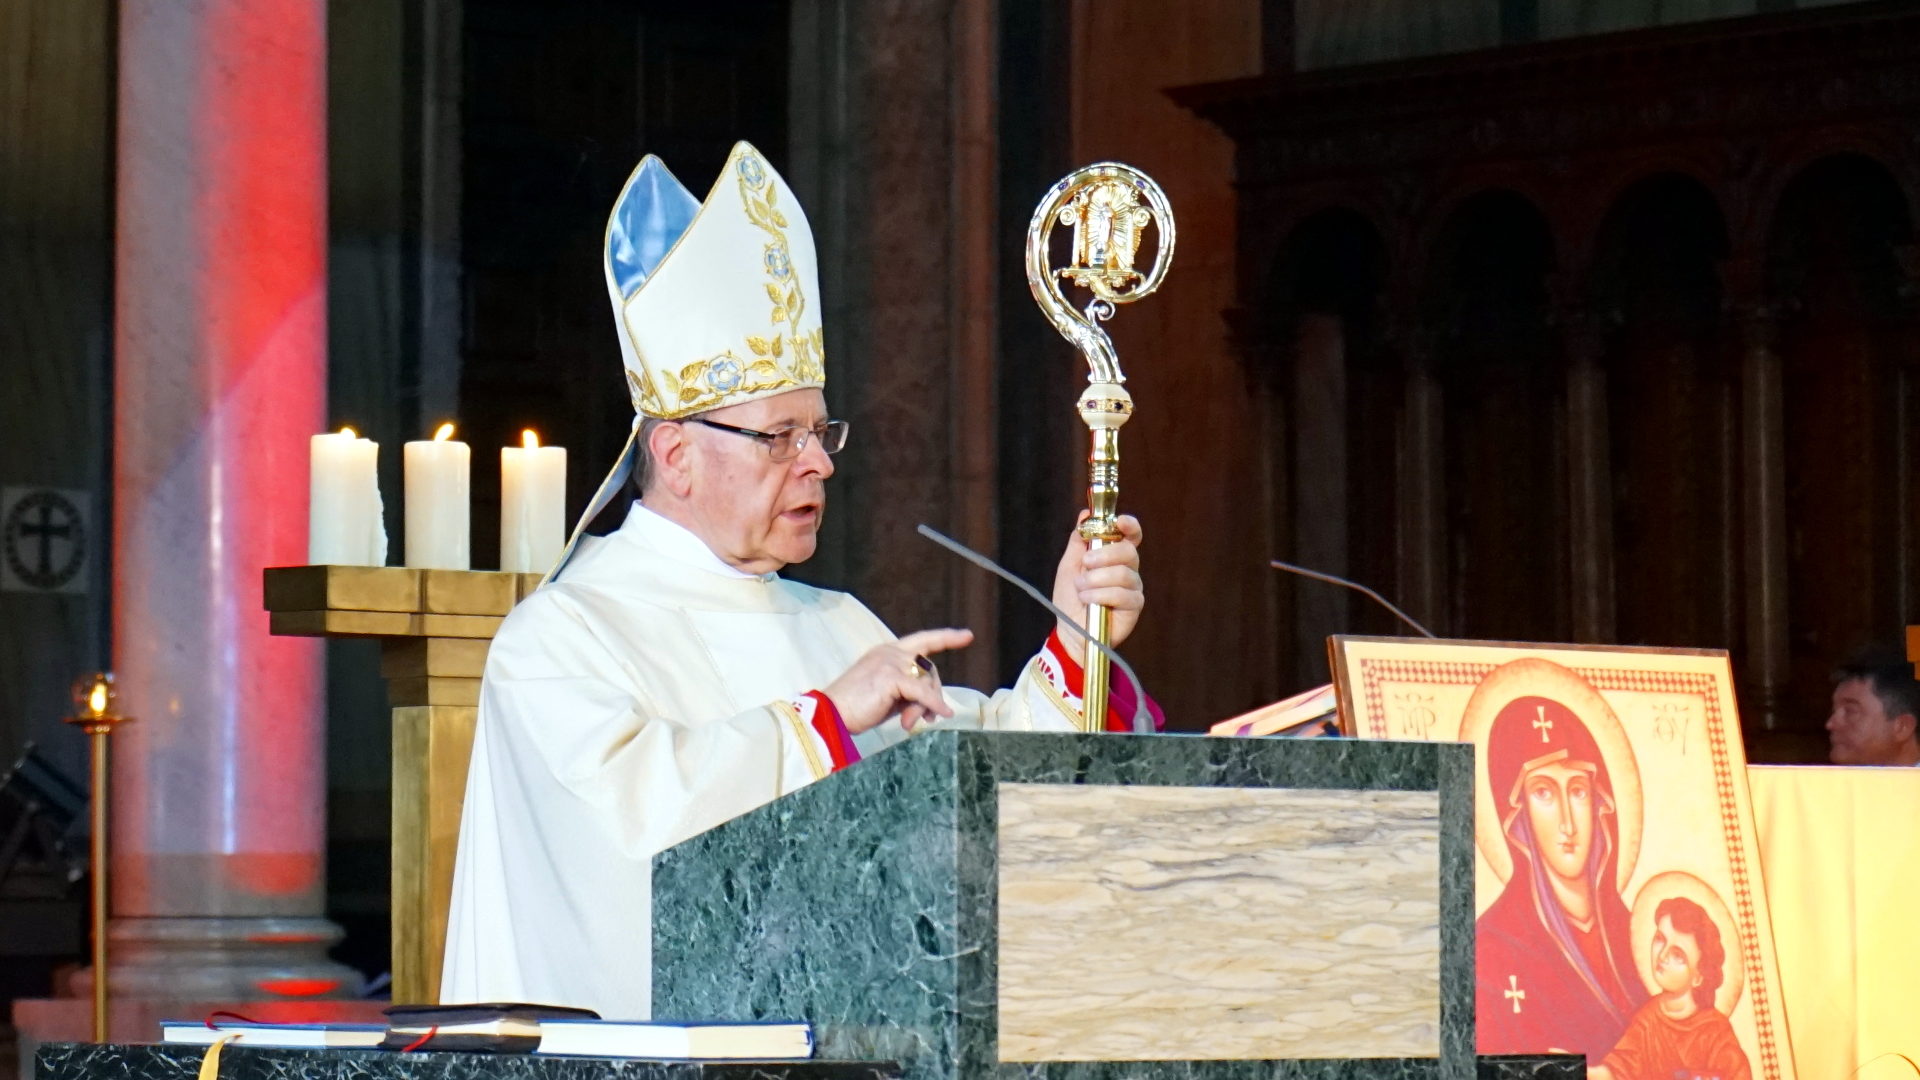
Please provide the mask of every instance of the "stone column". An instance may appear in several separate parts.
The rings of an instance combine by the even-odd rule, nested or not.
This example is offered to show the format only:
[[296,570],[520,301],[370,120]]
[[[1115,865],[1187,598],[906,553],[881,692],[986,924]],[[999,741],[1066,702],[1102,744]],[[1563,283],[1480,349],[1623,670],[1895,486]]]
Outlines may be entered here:
[[1573,629],[1576,642],[1610,643],[1615,635],[1615,615],[1609,412],[1602,323],[1594,312],[1574,308],[1561,316],[1567,402],[1567,451]]
[[1444,396],[1434,365],[1429,333],[1417,328],[1404,334],[1400,343],[1404,377],[1402,429],[1399,434],[1400,479],[1397,497],[1399,505],[1398,578],[1402,606],[1431,630],[1444,636],[1446,572]]
[[[995,431],[996,274],[1010,268],[996,259],[993,243],[1005,225],[995,221],[994,0],[803,0],[792,5],[791,166],[784,171],[806,208],[821,255],[821,302],[830,359],[829,405],[853,423],[859,450],[838,457],[820,553],[807,569],[835,586],[849,588],[901,634],[931,626],[968,625],[977,635],[971,648],[939,658],[944,676],[956,684],[990,688],[1008,679],[994,664],[1002,584],[917,535],[915,525],[925,522],[991,555],[999,548]],[[1072,518],[1047,528],[1064,543]]]
[[1741,434],[1746,610],[1746,699],[1742,705],[1746,716],[1757,717],[1763,730],[1778,727],[1789,662],[1784,443],[1781,360],[1776,347],[1777,312],[1763,300],[1751,299],[1737,304],[1734,312],[1740,342]]
[[324,957],[339,932],[324,918],[324,761],[319,643],[270,637],[260,595],[263,566],[304,562],[307,437],[324,427],[326,355],[326,5],[318,0],[125,0],[120,9],[115,345],[114,658],[126,711],[139,720],[115,735],[112,978],[118,996],[204,1000],[320,997],[356,991],[357,976]]
[[[1302,312],[1294,326],[1289,357],[1292,423],[1291,504],[1294,561],[1312,569],[1343,576],[1349,572],[1350,527],[1348,430],[1347,327],[1339,315],[1321,312]],[[1301,579],[1293,585],[1294,672],[1321,671],[1328,636],[1351,631],[1354,595],[1348,590]]]

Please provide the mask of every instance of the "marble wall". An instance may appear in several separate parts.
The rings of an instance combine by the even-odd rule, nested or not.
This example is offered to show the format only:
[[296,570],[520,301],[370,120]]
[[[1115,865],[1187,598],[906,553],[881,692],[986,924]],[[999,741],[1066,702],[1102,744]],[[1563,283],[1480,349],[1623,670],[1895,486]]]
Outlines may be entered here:
[[[890,1063],[812,1061],[768,1063],[652,1061],[511,1054],[436,1052],[397,1053],[374,1050],[297,1050],[257,1049],[223,1047],[217,1070],[229,1080],[553,1080],[895,1080],[901,1071]],[[38,1054],[34,1080],[84,1080],[110,1075],[128,1080],[181,1080],[200,1068],[207,1051],[200,1047],[62,1043],[46,1045]]]
[[1004,1062],[1439,1056],[1439,794],[1435,792],[1001,784],[999,790],[999,1056]]
[[[1139,1074],[1141,1058],[1158,1058],[1155,1076],[1468,1076],[1472,1067],[1471,757],[1454,744],[939,732],[909,741],[662,853],[654,859],[654,1014],[769,1019],[804,1015],[815,1023],[822,1057],[905,1059],[912,1080],[984,1076],[1094,1080]],[[1183,886],[1174,862],[1219,847],[1224,876]],[[1333,1038],[1367,1021],[1365,1060],[1327,1058]],[[1208,971],[1167,955],[1170,943],[1205,958],[1237,946],[1246,955]],[[1101,905],[1085,927],[1037,929],[1042,912],[1077,920],[1088,905]],[[1247,907],[1266,920],[1256,935],[1231,928]],[[1083,860],[1081,846],[1113,842],[1113,859]],[[1238,1034],[1220,1006],[1253,1006]],[[1235,978],[1266,1004],[1232,997]],[[1040,785],[1031,794],[1007,799],[1005,785]],[[1097,993],[1110,1018],[1073,997]],[[1064,810],[1066,820],[1036,820],[1030,811]],[[1016,865],[1003,877],[1000,860],[1010,847]],[[1290,988],[1317,977],[1317,995]],[[1112,816],[1135,814],[1143,832]],[[1290,944],[1283,918],[1302,930]],[[1003,960],[1015,977],[1003,994]],[[1095,806],[1111,812],[1090,827]],[[1303,940],[1331,930],[1330,943]]]

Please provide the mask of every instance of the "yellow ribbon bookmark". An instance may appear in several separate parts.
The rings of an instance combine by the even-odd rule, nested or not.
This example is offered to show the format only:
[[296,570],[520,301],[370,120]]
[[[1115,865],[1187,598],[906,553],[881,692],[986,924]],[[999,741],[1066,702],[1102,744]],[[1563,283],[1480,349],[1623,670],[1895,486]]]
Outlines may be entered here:
[[220,1037],[210,1044],[199,1067],[198,1080],[217,1080],[222,1047],[238,1038],[238,1034],[227,1034]]

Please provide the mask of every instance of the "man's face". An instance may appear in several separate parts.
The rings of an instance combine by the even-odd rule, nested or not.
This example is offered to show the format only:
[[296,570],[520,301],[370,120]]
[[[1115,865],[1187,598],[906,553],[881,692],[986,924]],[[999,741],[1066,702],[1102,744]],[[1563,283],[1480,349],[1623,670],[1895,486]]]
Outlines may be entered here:
[[1591,851],[1594,816],[1592,778],[1589,770],[1564,763],[1555,763],[1539,767],[1529,773],[1522,789],[1522,796],[1536,842],[1550,870],[1563,879],[1574,880],[1584,876]]
[[1700,949],[1694,936],[1674,929],[1669,918],[1663,917],[1658,920],[1656,933],[1651,945],[1652,969],[1655,983],[1667,994],[1689,992],[1699,984]]
[[[692,446],[692,486],[688,500],[703,539],[725,560],[747,573],[767,573],[812,557],[825,507],[824,482],[835,468],[815,437],[796,458],[774,462],[764,441],[691,423],[683,426]],[[704,418],[738,427],[772,433],[791,427],[815,428],[827,419],[824,397],[819,389],[805,389],[725,407],[703,414]]]
[[1830,740],[1830,761],[1836,764],[1868,765],[1901,763],[1900,755],[1912,737],[1913,717],[1889,717],[1886,709],[1865,677],[1842,681],[1832,692],[1832,711],[1826,725]]

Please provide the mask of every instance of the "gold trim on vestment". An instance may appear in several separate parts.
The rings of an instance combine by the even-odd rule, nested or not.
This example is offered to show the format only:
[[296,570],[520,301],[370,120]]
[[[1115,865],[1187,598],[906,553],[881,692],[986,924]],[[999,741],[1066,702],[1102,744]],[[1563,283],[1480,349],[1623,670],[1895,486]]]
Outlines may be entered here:
[[1071,707],[1057,688],[1053,685],[1040,661],[1040,657],[1036,655],[1030,662],[1030,667],[1035,668],[1035,681],[1039,684],[1048,700],[1073,724],[1076,730],[1081,730],[1082,716],[1080,711]]
[[792,726],[816,780],[822,779],[832,771],[822,763],[813,740],[814,732],[791,703],[783,701],[777,701],[771,704]]

